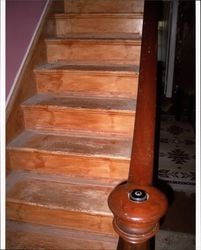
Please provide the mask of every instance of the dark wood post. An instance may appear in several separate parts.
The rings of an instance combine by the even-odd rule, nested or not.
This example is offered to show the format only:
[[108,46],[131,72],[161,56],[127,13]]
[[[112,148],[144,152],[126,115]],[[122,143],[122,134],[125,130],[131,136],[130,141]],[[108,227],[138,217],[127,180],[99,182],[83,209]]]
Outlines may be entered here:
[[154,152],[155,125],[156,109],[157,56],[157,35],[158,13],[158,1],[145,1],[144,18],[141,56],[139,82],[137,105],[135,124],[134,136],[129,174],[127,183],[117,186],[110,195],[108,201],[109,206],[114,215],[113,225],[116,232],[119,234],[120,238],[118,249],[129,250],[145,250],[149,248],[148,240],[156,234],[159,229],[159,219],[165,214],[167,207],[167,200],[163,193],[151,185],[152,185],[153,174]]

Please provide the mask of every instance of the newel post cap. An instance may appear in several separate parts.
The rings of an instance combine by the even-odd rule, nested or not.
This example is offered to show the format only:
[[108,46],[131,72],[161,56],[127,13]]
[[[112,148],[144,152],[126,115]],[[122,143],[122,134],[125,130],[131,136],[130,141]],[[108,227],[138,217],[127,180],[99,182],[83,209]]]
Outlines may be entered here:
[[160,218],[164,215],[166,211],[168,206],[166,197],[161,191],[154,187],[150,186],[143,186],[135,185],[131,183],[127,183],[118,186],[113,190],[109,196],[108,200],[108,204],[110,208],[114,215],[113,225],[116,232],[125,240],[131,243],[141,243],[146,241],[150,238],[155,235],[159,228],[159,222]]

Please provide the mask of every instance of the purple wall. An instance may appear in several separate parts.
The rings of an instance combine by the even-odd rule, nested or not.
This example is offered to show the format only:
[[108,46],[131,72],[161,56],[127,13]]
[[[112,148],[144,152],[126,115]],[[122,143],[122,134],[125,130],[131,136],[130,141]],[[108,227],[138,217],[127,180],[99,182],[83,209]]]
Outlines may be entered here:
[[10,90],[23,59],[26,52],[43,10],[47,1],[48,0],[6,0],[6,96],[8,96]]

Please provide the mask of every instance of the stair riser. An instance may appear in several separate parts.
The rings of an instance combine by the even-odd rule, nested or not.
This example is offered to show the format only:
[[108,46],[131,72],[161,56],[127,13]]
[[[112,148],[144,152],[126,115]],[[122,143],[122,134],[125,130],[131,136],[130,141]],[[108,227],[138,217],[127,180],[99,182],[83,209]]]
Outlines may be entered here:
[[[80,249],[80,245],[83,249],[90,250],[88,249],[105,250],[115,250],[117,245],[117,238],[113,237],[109,239],[104,237],[97,237],[96,235],[90,239],[89,237],[85,238],[77,231],[73,233],[68,231],[64,229],[57,229],[50,227],[43,227],[36,225],[28,225],[25,223],[18,223],[9,221],[7,224],[7,228],[6,235],[7,240],[6,249],[66,249],[64,250]],[[75,238],[77,235],[77,239]]]
[[130,113],[113,112],[89,110],[70,109],[59,107],[39,107],[35,106],[31,107],[23,107],[25,124],[26,128],[31,129],[41,129],[53,131],[66,131],[70,130],[92,132],[113,134],[117,134],[125,136],[131,137],[133,133],[134,121],[134,113],[130,114]]
[[140,12],[143,12],[144,2],[145,1],[139,0],[141,1],[131,0],[103,0],[95,0],[97,1],[91,0],[65,0],[64,3],[65,12],[68,13],[99,13],[103,12],[116,13]]
[[71,92],[80,93],[83,95],[96,95],[100,96],[136,98],[137,94],[138,79],[138,75],[134,73],[127,75],[123,75],[123,73],[115,73],[111,74],[94,72],[88,71],[68,71],[64,71],[54,72],[53,71],[41,72],[35,72],[36,76],[37,88],[39,93],[48,93],[46,92],[55,93],[67,93]]
[[48,36],[56,36],[56,24],[55,19],[54,17],[50,17],[47,21],[46,31],[45,29],[45,31]]
[[116,33],[135,33],[139,35],[141,35],[142,31],[142,18],[122,17],[102,16],[101,18],[100,16],[84,17],[78,15],[74,16],[70,16],[58,15],[56,17],[56,32],[58,36],[64,36],[69,34],[70,33],[76,34],[77,33],[88,33],[93,34],[93,33],[97,34],[102,33],[111,33],[109,34]]
[[41,206],[39,206],[32,204],[25,204],[18,202],[7,201],[7,219],[14,220],[21,222],[35,223],[35,224],[51,226],[55,226],[78,230],[83,231],[93,232],[101,234],[115,235],[112,224],[112,216],[105,216],[91,215],[86,213],[65,211],[60,209]]
[[66,155],[50,153],[40,152],[26,151],[10,149],[9,153],[11,164],[11,168],[19,170],[33,171],[38,173],[51,174],[58,174],[64,176],[73,176],[87,178],[99,179],[103,179],[107,181],[112,181],[116,180],[120,182],[127,179],[129,166],[129,160],[108,159],[99,157],[87,157],[79,155]]
[[62,61],[69,61],[69,60],[88,63],[92,62],[102,64],[106,63],[121,64],[128,64],[139,65],[140,56],[140,52],[141,46],[136,44],[135,42],[124,43],[122,42],[118,43],[112,42],[105,43],[107,42],[81,41],[66,42],[60,41],[47,41],[47,59],[49,63],[52,63]]

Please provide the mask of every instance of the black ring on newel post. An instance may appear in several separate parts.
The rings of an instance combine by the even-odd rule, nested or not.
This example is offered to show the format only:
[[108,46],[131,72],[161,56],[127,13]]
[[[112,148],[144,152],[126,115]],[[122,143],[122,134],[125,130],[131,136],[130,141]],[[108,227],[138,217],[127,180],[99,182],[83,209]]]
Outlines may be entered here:
[[142,202],[147,200],[148,199],[148,195],[144,190],[140,189],[135,189],[129,192],[129,198],[131,201],[138,202]]

